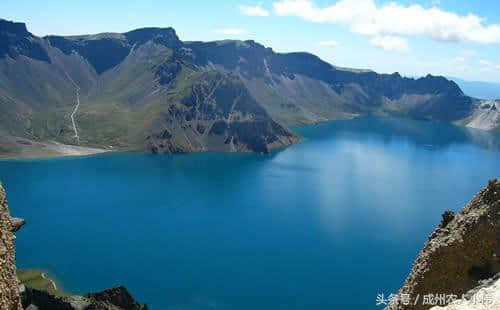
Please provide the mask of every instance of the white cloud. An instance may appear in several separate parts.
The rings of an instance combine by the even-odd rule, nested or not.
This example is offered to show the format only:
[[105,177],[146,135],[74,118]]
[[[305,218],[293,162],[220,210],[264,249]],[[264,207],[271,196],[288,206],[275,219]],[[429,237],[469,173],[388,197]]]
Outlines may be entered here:
[[425,8],[418,4],[406,6],[392,2],[377,6],[374,0],[339,0],[335,4],[325,7],[318,7],[313,0],[281,0],[273,3],[274,12],[280,16],[296,16],[312,22],[321,23],[343,24],[348,26],[351,32],[374,36],[390,36],[423,35],[439,41],[445,41],[479,43],[483,44],[500,43],[500,24],[487,24],[485,19],[473,14],[461,15],[435,8]]
[[463,51],[462,50],[462,55],[469,57],[475,56],[479,53],[475,50],[468,49]]
[[259,4],[254,7],[245,5],[240,5],[239,8],[242,13],[246,15],[253,16],[255,16],[266,17],[270,15],[268,10],[262,8],[260,4]]
[[215,30],[215,33],[222,35],[231,35],[229,36],[237,35],[241,35],[246,33],[247,32],[243,29],[235,28],[226,28],[224,29],[219,29]]
[[385,50],[390,51],[405,52],[409,51],[409,48],[408,43],[406,39],[400,37],[394,36],[384,35],[386,36],[376,36],[371,40],[371,44],[374,46],[382,48]]
[[480,71],[485,72],[499,71],[500,69],[500,65],[498,64],[496,64],[488,60],[483,59],[479,60],[480,66],[481,64]]
[[466,50],[463,50],[454,58],[452,60],[453,65],[458,65],[456,64],[462,65],[469,64],[471,58],[474,59],[475,59],[478,54],[478,52],[474,50],[468,49],[464,49]]
[[319,42],[319,45],[322,46],[330,47],[334,47],[338,46],[338,42],[333,40],[329,40],[327,41],[323,41]]

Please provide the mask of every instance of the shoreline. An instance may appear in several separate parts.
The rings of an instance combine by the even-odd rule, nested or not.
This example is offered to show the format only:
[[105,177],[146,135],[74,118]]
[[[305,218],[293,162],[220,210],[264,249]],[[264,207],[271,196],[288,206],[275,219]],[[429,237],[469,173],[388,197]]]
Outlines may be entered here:
[[65,296],[69,294],[55,281],[58,280],[50,276],[50,272],[46,270],[40,269],[17,269],[17,276],[21,284],[25,285],[27,287],[34,289],[45,291],[51,294],[59,296]]
[[58,289],[55,281],[48,277],[46,272],[41,272],[41,277],[49,282],[52,286],[53,290],[57,291]]
[[[125,149],[102,148],[64,144],[54,141],[38,142],[23,138],[11,136],[0,136],[0,161],[17,161],[46,160],[62,158],[82,157],[110,153],[135,152],[147,154],[149,153],[139,150]],[[305,127],[314,127],[326,123],[335,122],[350,121],[364,117],[390,118],[413,121],[420,121],[444,124],[463,129],[468,132],[476,132],[495,135],[500,134],[500,128],[495,130],[486,130],[469,127],[455,122],[445,122],[430,120],[418,120],[410,118],[386,115],[351,115],[350,117],[320,120],[315,122],[287,125],[288,128],[297,135],[298,139],[288,145],[279,147],[271,146],[269,154],[282,150],[306,140],[301,134],[295,131]],[[220,152],[215,150],[205,150],[203,151],[173,153],[163,153],[166,154],[183,154],[213,152]],[[239,151],[238,153],[251,153],[251,151]]]
[[112,149],[108,149],[88,147],[64,144],[53,141],[41,142],[33,141],[28,139],[10,136],[0,137],[0,150],[5,151],[0,154],[0,161],[7,160],[39,160],[66,157],[72,157],[87,156],[112,152],[116,151]]

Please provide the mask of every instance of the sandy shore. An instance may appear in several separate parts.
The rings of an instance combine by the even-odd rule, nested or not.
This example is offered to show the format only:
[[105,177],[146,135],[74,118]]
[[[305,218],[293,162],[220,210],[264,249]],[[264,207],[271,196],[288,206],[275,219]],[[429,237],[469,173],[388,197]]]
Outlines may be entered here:
[[56,157],[73,156],[83,156],[109,152],[113,149],[104,149],[70,145],[62,144],[54,141],[40,142],[32,141],[24,138],[4,136],[0,136],[0,159],[31,159]]

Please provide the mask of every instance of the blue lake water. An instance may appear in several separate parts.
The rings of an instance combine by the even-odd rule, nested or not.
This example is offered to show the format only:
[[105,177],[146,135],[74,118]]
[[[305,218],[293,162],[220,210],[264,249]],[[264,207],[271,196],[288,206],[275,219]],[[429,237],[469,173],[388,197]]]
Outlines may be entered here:
[[442,211],[461,209],[490,178],[500,176],[500,139],[491,133],[428,122],[369,117],[348,121],[333,122],[295,129],[305,138],[303,142],[270,155],[205,153],[201,154],[159,156],[127,153],[87,157],[29,161],[0,161],[0,176],[7,190],[12,214],[26,218],[28,223],[17,235],[18,267],[47,269],[69,292],[80,293],[99,290],[121,284],[126,285],[135,297],[155,310],[194,309],[285,310],[304,309],[376,309],[375,300],[378,293],[391,294],[401,286],[415,257],[430,233],[439,222]]

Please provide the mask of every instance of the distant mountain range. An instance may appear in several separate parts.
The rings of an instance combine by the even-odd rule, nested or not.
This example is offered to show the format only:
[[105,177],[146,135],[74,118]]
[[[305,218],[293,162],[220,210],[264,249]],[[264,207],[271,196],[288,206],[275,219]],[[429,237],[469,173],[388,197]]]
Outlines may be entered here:
[[[465,95],[457,84],[443,77],[429,76],[417,79],[404,78],[397,73],[389,75],[367,71],[335,67],[308,53],[281,54],[252,41],[182,42],[172,28],[143,28],[124,33],[106,33],[94,35],[37,37],[30,33],[24,24],[0,20],[0,136],[18,137],[35,141],[55,141],[60,143],[125,150],[138,150],[155,153],[205,151],[244,151],[265,152],[297,142],[299,138],[286,126],[353,117],[365,114],[395,115],[448,122],[485,129],[498,129],[500,102],[479,100]],[[82,105],[77,106],[77,92]],[[76,127],[71,123],[73,114]]]
[[476,98],[485,99],[496,99],[500,98],[500,83],[495,83],[475,81],[469,81],[454,77],[447,77],[452,80],[459,85],[459,87],[463,90],[465,94]]

